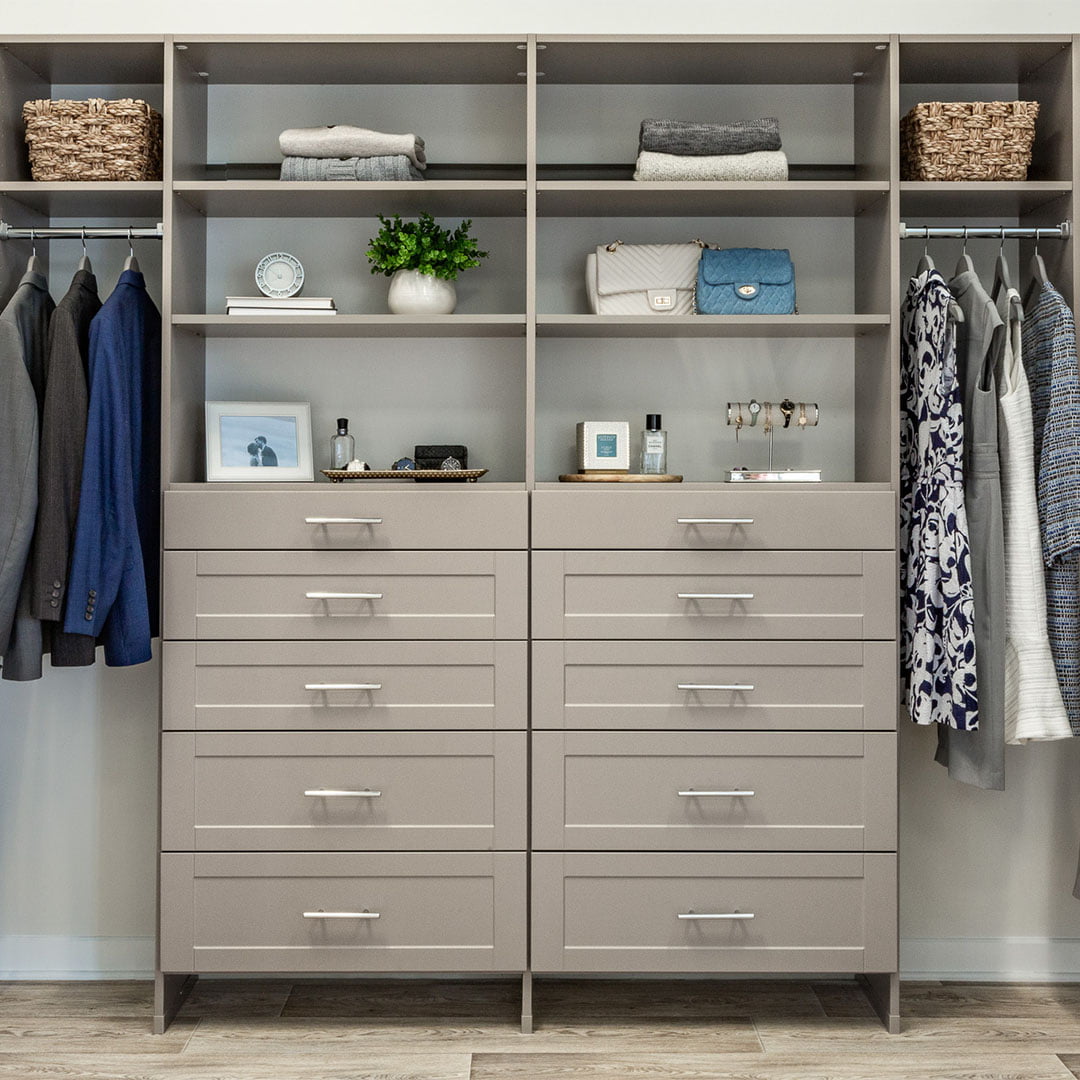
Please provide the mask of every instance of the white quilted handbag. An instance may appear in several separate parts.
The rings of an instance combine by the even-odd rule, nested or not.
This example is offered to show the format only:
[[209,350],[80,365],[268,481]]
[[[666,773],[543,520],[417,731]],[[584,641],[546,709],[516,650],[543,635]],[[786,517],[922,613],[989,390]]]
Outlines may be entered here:
[[702,244],[698,241],[683,244],[631,245],[617,241],[610,245],[598,247],[586,257],[586,286],[591,313],[604,315],[693,314],[693,296]]

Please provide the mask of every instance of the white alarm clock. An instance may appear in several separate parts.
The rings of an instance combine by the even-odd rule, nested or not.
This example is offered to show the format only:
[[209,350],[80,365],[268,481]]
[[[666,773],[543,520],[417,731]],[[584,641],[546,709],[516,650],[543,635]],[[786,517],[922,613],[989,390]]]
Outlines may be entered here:
[[263,257],[256,266],[255,279],[258,288],[265,295],[272,298],[285,298],[294,296],[300,291],[304,281],[304,269],[299,260],[293,255],[283,252],[274,252]]

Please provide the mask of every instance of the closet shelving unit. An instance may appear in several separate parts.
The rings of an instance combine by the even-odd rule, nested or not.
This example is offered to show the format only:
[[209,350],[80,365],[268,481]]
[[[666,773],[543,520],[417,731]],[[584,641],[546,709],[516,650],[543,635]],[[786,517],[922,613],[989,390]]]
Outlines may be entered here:
[[[889,1030],[897,1030],[895,573],[900,297],[923,242],[900,243],[898,225],[1052,226],[1075,217],[1077,38],[537,36],[468,37],[248,37],[6,38],[0,45],[0,217],[14,226],[165,224],[160,283],[154,250],[137,249],[164,316],[165,637],[163,648],[161,951],[154,1024],[163,1030],[199,972],[499,972],[523,976],[522,1027],[531,1028],[531,972],[859,973]],[[203,410],[206,399],[311,400],[317,460],[334,416],[350,414],[360,455],[378,465],[422,442],[465,442],[489,477],[468,487],[205,483]],[[697,237],[724,246],[789,247],[796,263],[799,316],[614,318],[587,313],[583,258],[596,244],[669,242]],[[146,184],[37,184],[29,179],[19,111],[25,98],[143,96],[165,114],[165,181]],[[930,184],[899,181],[898,119],[917,100],[1020,98],[1042,103],[1029,182]],[[792,174],[788,183],[635,183],[630,177],[641,118],[778,115]],[[394,318],[362,255],[379,215],[425,210],[451,223],[468,216],[491,259],[459,280],[459,312],[449,317]],[[282,183],[274,179],[278,131],[337,119],[425,135],[432,167],[424,183]],[[573,467],[574,423],[585,418],[641,419],[658,410],[671,434],[671,463],[687,482],[654,490],[558,484]],[[745,428],[737,445],[724,421],[724,402],[787,396],[821,403],[821,426],[776,444],[785,464],[823,467],[824,484],[773,488],[724,485],[726,469],[763,460],[768,442]],[[250,292],[257,258],[283,248],[306,263],[308,292],[335,295],[341,315],[321,321],[226,317],[224,295]],[[318,609],[299,601],[305,591],[361,584],[385,594],[388,610]],[[1078,245],[1054,240],[1039,246],[1054,281],[1072,302]],[[384,797],[321,803],[292,789],[377,785]],[[671,600],[674,591],[726,592],[756,592],[747,609]],[[57,295],[65,288],[79,245],[44,245]],[[0,243],[0,266],[10,290],[26,263],[27,243]],[[119,244],[90,249],[106,287],[127,250]],[[310,910],[374,906],[380,919],[301,919]],[[755,797],[675,797],[681,787],[755,787]],[[1019,277],[1033,245],[1009,240],[1006,249]],[[976,267],[990,266],[997,241],[971,241]],[[930,240],[939,267],[951,267],[958,243]]]

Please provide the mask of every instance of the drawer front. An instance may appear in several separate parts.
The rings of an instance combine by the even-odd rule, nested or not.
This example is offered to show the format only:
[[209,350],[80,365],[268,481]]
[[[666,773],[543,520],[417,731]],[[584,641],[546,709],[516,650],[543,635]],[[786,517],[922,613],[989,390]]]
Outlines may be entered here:
[[440,730],[526,729],[527,723],[527,644],[521,641],[475,642],[334,642],[166,642],[163,646],[163,722],[165,729],[190,730]]
[[896,730],[897,717],[897,653],[893,642],[637,642],[538,641],[533,644],[533,729],[846,730]]
[[538,731],[533,734],[533,848],[543,850],[896,851],[897,752],[895,734],[846,733],[570,732]]
[[534,548],[623,548],[764,550],[771,549],[894,549],[896,545],[896,499],[891,491],[735,490],[657,490],[651,485],[598,490],[591,484],[588,490],[545,490],[532,493],[532,537]]
[[526,736],[525,732],[369,733],[313,732],[165,732],[162,750],[162,843],[164,850],[197,851],[523,850],[526,845]]
[[526,870],[524,853],[269,854],[165,853],[161,865],[161,968],[168,972],[277,972],[522,971],[526,963]]
[[166,552],[166,637],[180,640],[383,639],[478,639],[526,637],[527,552],[242,552]]
[[535,638],[798,639],[895,639],[897,620],[896,558],[893,552],[626,552],[540,551],[533,554],[533,632]]
[[526,492],[488,491],[470,484],[468,489],[444,490],[427,485],[410,491],[377,491],[346,487],[299,491],[172,491],[165,494],[164,540],[166,549],[224,549],[249,550],[256,546],[280,549],[320,550],[453,549],[524,549],[528,547],[528,496]]
[[898,962],[896,856],[892,854],[809,854],[536,853],[532,857],[532,970],[539,972],[893,972]]

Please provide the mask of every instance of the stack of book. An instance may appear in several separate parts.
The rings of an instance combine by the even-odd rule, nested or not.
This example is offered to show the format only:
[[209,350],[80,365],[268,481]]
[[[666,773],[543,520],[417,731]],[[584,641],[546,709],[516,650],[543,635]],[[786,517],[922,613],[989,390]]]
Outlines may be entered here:
[[332,316],[337,314],[333,297],[307,297],[273,298],[265,296],[251,297],[227,296],[226,301],[226,310],[229,315],[248,316]]

